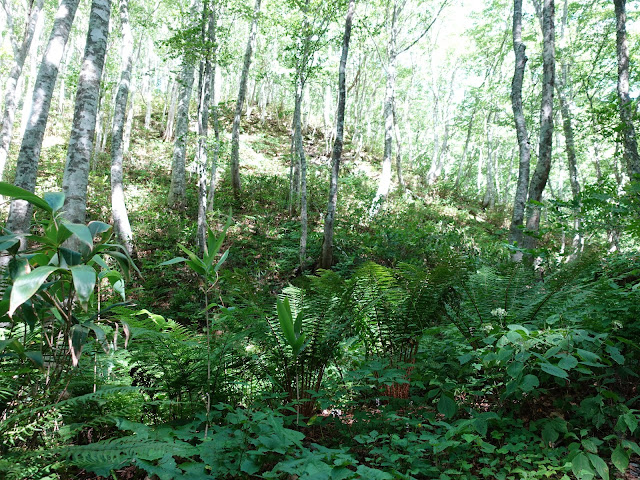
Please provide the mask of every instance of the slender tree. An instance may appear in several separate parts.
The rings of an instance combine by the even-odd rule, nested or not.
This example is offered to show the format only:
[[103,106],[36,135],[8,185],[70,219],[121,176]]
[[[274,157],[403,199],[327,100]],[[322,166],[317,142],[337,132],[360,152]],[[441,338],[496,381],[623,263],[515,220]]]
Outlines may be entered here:
[[[60,63],[78,5],[79,0],[61,0],[49,39],[38,73],[34,86],[32,98],[32,105],[17,161],[15,181],[15,185],[32,192],[35,188],[39,159],[53,93]],[[7,225],[8,229],[17,233],[26,233],[29,229],[31,213],[31,208],[29,203],[23,200],[14,200],[11,204]]]
[[197,240],[201,253],[205,252],[207,228],[206,218],[207,200],[207,192],[208,138],[209,120],[210,92],[212,80],[212,63],[211,52],[215,47],[211,42],[214,29],[214,15],[213,10],[216,6],[210,6],[209,1],[205,0],[202,15],[202,41],[205,46],[205,58],[201,60],[200,69],[198,122],[198,143],[196,155],[196,161],[198,180],[198,206],[197,229]]
[[[551,167],[553,140],[553,102],[555,82],[555,36],[554,19],[555,11],[554,0],[544,0],[543,9],[543,76],[542,95],[540,115],[540,136],[538,161],[529,186],[528,199],[529,204],[533,204],[528,213],[526,226],[528,231],[536,233],[539,229],[541,210],[536,204],[540,202],[547,183]],[[527,235],[524,240],[524,245],[528,248],[533,248],[535,244],[535,238]]]
[[189,120],[189,110],[194,80],[194,72],[195,68],[193,59],[185,54],[180,78],[180,92],[176,116],[175,137],[172,160],[172,169],[170,190],[168,196],[168,204],[172,206],[184,206],[186,195],[186,173],[185,169],[186,149]]
[[343,147],[344,125],[344,121],[346,102],[346,67],[350,41],[352,24],[355,7],[355,0],[350,0],[345,20],[345,31],[343,39],[342,51],[339,69],[339,92],[336,125],[336,136],[333,147],[332,154],[332,163],[327,214],[325,218],[324,231],[324,237],[322,249],[322,254],[320,262],[320,267],[326,269],[332,268],[333,260],[333,242],[334,226],[337,203],[339,171]]
[[127,106],[133,61],[133,52],[134,42],[129,20],[128,7],[128,0],[120,0],[120,15],[122,31],[121,64],[121,78],[116,93],[112,125],[111,166],[111,195],[114,229],[120,240],[131,256],[134,252],[132,231],[129,220],[125,201],[123,185],[123,136],[125,117]]
[[393,115],[395,108],[395,93],[397,77],[397,63],[399,55],[409,50],[427,34],[450,0],[443,0],[438,11],[432,20],[415,39],[402,46],[398,45],[398,37],[401,29],[400,16],[406,5],[406,0],[391,0],[389,7],[391,17],[387,19],[389,39],[387,44],[385,72],[386,80],[385,93],[383,107],[384,131],[384,149],[381,175],[379,179],[377,191],[369,211],[369,216],[372,217],[376,215],[380,207],[385,200],[391,188],[394,122]]
[[[512,83],[511,98],[519,150],[519,162],[518,177],[512,218],[510,230],[510,241],[517,243],[520,247],[523,242],[523,234],[522,227],[524,223],[526,201],[527,197],[530,173],[531,148],[524,113],[522,97],[522,90],[526,63],[528,59],[526,55],[526,47],[522,39],[522,0],[514,0],[513,23],[513,44],[515,56],[515,70]],[[518,259],[522,256],[517,255]]]
[[[14,52],[14,62],[5,85],[5,102],[4,109],[0,131],[0,180],[2,180],[12,136],[13,132],[13,127],[17,105],[16,98],[16,89],[22,73],[23,67],[32,43],[41,12],[44,0],[38,0],[31,5],[31,9],[27,16],[26,28],[24,32],[22,41]],[[9,35],[14,38],[14,32],[10,29]],[[17,39],[12,38],[12,43],[17,44]],[[9,7],[3,2],[6,10]]]
[[231,159],[230,166],[231,179],[234,196],[238,197],[241,190],[239,168],[239,132],[242,108],[246,95],[248,76],[251,63],[254,45],[257,34],[261,0],[256,0],[255,3],[250,31],[246,46],[237,99],[232,129]]
[[100,89],[100,82],[105,59],[111,9],[111,0],[92,0],[85,50],[77,87],[74,116],[63,179],[63,191],[65,195],[64,213],[67,219],[74,223],[84,223],[86,214],[86,197],[89,175],[90,160],[93,150],[93,142]]
[[640,156],[638,152],[637,138],[633,121],[633,105],[629,93],[629,80],[630,76],[629,61],[629,50],[626,29],[626,0],[614,0],[615,13],[616,17],[616,41],[618,72],[618,81],[617,86],[624,152],[628,175],[632,178],[640,174]]

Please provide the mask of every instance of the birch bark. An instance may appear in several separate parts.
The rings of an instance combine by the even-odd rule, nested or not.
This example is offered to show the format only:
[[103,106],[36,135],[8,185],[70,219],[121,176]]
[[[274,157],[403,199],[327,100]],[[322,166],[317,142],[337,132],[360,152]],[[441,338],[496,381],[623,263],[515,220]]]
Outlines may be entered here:
[[350,0],[345,20],[345,31],[343,39],[342,51],[339,69],[339,93],[336,123],[336,135],[332,152],[332,165],[327,213],[324,226],[324,238],[320,263],[320,268],[329,269],[333,264],[333,242],[334,226],[337,202],[339,171],[343,147],[344,125],[344,121],[346,101],[346,69],[353,17],[355,9],[355,0]]
[[252,22],[245,52],[241,76],[232,129],[231,163],[230,161],[231,178],[233,191],[235,198],[239,196],[241,187],[240,183],[239,164],[239,132],[242,109],[246,95],[248,75],[251,63],[254,44],[257,34],[259,13],[260,13],[261,0],[256,0],[255,3]]
[[175,139],[173,151],[171,183],[168,199],[168,205],[180,207],[184,205],[186,194],[186,174],[185,169],[186,143],[188,131],[189,116],[189,108],[194,80],[194,63],[184,57],[180,83],[180,93],[176,116]]
[[[547,183],[551,166],[553,141],[553,103],[555,80],[555,39],[554,16],[554,0],[544,0],[543,11],[543,77],[542,96],[540,116],[540,135],[538,160],[535,171],[530,183],[528,200],[530,204],[542,201],[542,195]],[[536,233],[539,229],[541,210],[537,205],[533,205],[528,214],[526,226],[528,231]],[[535,247],[536,242],[534,237],[527,235],[524,239],[524,247],[531,248]]]
[[[33,192],[35,188],[40,152],[45,131],[51,102],[60,63],[78,5],[79,0],[62,0],[57,12],[47,46],[38,73],[34,86],[32,98],[32,105],[18,157],[14,184],[29,191]],[[31,208],[29,203],[23,200],[14,200],[11,204],[7,224],[8,229],[17,233],[26,233],[29,229],[31,213]]]
[[125,201],[123,182],[123,133],[133,62],[133,47],[134,41],[129,21],[128,6],[128,0],[120,0],[120,14],[122,29],[121,68],[121,75],[116,94],[114,109],[111,135],[112,139],[111,158],[111,198],[114,229],[118,237],[131,256],[134,252],[133,237]]
[[28,18],[26,29],[24,33],[22,42],[17,51],[14,60],[10,73],[5,85],[5,102],[2,121],[0,131],[0,180],[2,180],[13,132],[13,128],[17,106],[16,97],[16,90],[18,81],[21,76],[25,61],[30,50],[31,45],[41,13],[44,0],[38,0],[33,6]]
[[629,59],[629,50],[626,29],[626,0],[614,0],[615,13],[616,17],[616,40],[618,71],[618,77],[617,90],[618,94],[623,143],[624,147],[624,157],[626,161],[627,171],[631,179],[640,174],[640,157],[638,150],[635,128],[633,122],[633,105],[629,93],[629,80],[630,76]]
[[77,87],[74,116],[63,179],[63,191],[65,195],[64,213],[66,218],[73,223],[84,223],[86,214],[86,198],[89,175],[90,162],[93,149],[93,142],[100,89],[100,82],[105,60],[111,8],[111,0],[93,0],[91,8],[85,51]]

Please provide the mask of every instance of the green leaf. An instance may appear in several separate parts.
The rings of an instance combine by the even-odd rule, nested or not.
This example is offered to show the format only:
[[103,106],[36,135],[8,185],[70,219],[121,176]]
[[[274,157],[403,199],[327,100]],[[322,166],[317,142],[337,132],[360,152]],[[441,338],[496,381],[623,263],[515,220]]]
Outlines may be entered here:
[[572,463],[572,470],[575,476],[580,480],[593,478],[595,474],[587,457],[584,453],[581,452],[573,458]]
[[93,246],[93,238],[91,232],[87,226],[83,224],[65,223],[67,222],[63,223],[63,227],[70,231],[73,234],[84,244],[86,245],[91,249]]
[[551,375],[565,379],[569,377],[566,371],[550,363],[540,363],[540,368],[545,372]]
[[520,383],[520,388],[525,392],[530,392],[539,386],[539,380],[537,376],[531,374],[527,374],[523,379],[521,385]]
[[606,347],[606,351],[614,361],[620,365],[623,365],[625,361],[625,357],[621,354],[620,350],[613,346],[609,345]]
[[104,330],[93,322],[85,322],[83,325],[93,331],[95,335],[97,340],[105,352],[105,353],[109,353],[109,345]]
[[570,370],[574,368],[578,365],[578,360],[572,355],[567,355],[562,357],[558,364],[559,367],[565,370]]
[[39,351],[28,351],[24,353],[26,357],[33,362],[36,367],[41,368],[44,366],[44,359],[42,353]]
[[79,252],[63,247],[59,247],[59,251],[66,266],[72,267],[78,265],[82,262],[82,256]]
[[438,412],[445,416],[445,418],[450,419],[456,414],[457,410],[457,405],[454,399],[447,394],[443,393],[440,397],[439,401],[437,406]]
[[157,266],[166,266],[175,264],[188,261],[187,260],[187,259],[183,257],[176,257],[174,258],[169,260],[161,263]]
[[618,445],[616,449],[612,453],[611,459],[613,464],[620,472],[624,473],[627,469],[629,465],[629,457],[627,453],[621,445]]
[[600,357],[596,354],[592,352],[582,349],[577,349],[578,354],[584,361],[588,362],[597,363],[601,361]]
[[112,228],[110,225],[100,221],[91,221],[88,225],[89,230],[91,234],[92,238],[94,238],[98,235],[107,232]]
[[554,427],[552,422],[547,422],[543,428],[542,433],[542,437],[543,441],[547,444],[552,444],[556,442],[559,438],[559,433]]
[[283,301],[279,300],[277,302],[277,311],[282,331],[285,338],[289,345],[293,347],[295,345],[296,339],[293,323],[291,310],[289,301],[286,297]]
[[474,427],[478,433],[482,436],[486,436],[488,429],[488,422],[485,418],[479,417],[478,417],[474,419]]
[[9,316],[12,316],[16,309],[34,295],[46,280],[50,274],[56,271],[59,267],[47,266],[42,266],[35,269],[28,274],[19,276],[15,281],[12,288],[10,298]]
[[229,253],[229,252],[228,248],[223,254],[219,260],[214,268],[214,272],[218,272],[228,257]]
[[50,208],[53,213],[55,213],[63,208],[65,199],[65,194],[62,192],[47,192],[43,194],[43,198]]
[[607,464],[602,458],[597,455],[588,452],[588,456],[591,463],[595,468],[600,477],[605,480],[609,480],[609,469]]
[[48,212],[52,212],[52,209],[46,201],[32,193],[26,190],[11,184],[4,182],[0,182],[0,195],[19,199],[27,201],[33,205],[38,207]]
[[361,478],[371,480],[392,480],[393,476],[390,474],[377,469],[374,469],[365,465],[359,465],[356,471],[357,478]]
[[593,439],[587,438],[581,441],[583,448],[589,452],[592,453],[596,454],[598,450],[597,446]]
[[74,285],[78,299],[85,312],[88,310],[88,303],[96,283],[96,273],[94,269],[87,265],[78,265],[71,267],[71,271]]

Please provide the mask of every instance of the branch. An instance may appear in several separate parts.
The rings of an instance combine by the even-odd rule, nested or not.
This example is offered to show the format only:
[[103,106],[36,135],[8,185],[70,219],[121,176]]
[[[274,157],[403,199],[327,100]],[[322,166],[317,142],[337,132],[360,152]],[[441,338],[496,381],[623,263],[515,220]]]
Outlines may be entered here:
[[412,42],[408,46],[403,49],[398,51],[397,54],[399,55],[405,52],[411,48],[416,44],[429,32],[431,28],[437,20],[442,12],[449,2],[449,0],[444,0],[435,16],[431,22],[421,34]]

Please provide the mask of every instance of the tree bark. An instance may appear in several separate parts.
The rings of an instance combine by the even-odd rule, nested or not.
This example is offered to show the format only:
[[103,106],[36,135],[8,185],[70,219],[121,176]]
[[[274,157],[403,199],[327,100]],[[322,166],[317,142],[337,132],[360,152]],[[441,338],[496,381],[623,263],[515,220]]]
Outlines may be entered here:
[[134,252],[133,237],[126,206],[123,185],[123,133],[133,62],[133,37],[129,21],[128,6],[128,0],[120,0],[120,14],[122,29],[121,70],[120,82],[117,89],[115,101],[112,126],[111,169],[111,190],[112,212],[114,229],[118,237],[131,256]]
[[176,117],[175,138],[173,151],[171,184],[168,199],[168,205],[173,206],[181,207],[185,205],[186,192],[186,174],[185,169],[186,147],[188,131],[189,117],[189,106],[191,98],[194,80],[194,66],[193,62],[185,57],[183,60],[183,67],[180,80],[180,94]]
[[84,223],[86,214],[86,197],[89,175],[89,168],[92,153],[98,103],[100,91],[100,82],[105,59],[111,9],[111,0],[93,0],[90,13],[88,30],[84,56],[78,82],[75,105],[75,110],[63,179],[63,191],[65,195],[64,211],[66,219],[74,223]]
[[[18,157],[16,169],[15,185],[32,192],[35,188],[39,158],[48,117],[51,101],[60,63],[78,5],[79,0],[62,0],[58,9],[46,50],[43,57],[34,86],[31,110]],[[29,203],[23,200],[14,200],[11,204],[7,225],[8,230],[18,233],[26,233],[29,229],[31,213],[31,208]]]
[[[526,47],[522,40],[522,0],[514,0],[513,27],[513,41],[515,57],[515,69],[512,84],[511,99],[519,150],[519,162],[518,177],[512,219],[510,229],[510,242],[522,247],[523,241],[523,234],[522,227],[524,223],[525,209],[529,183],[531,150],[524,113],[522,97],[522,89],[526,63],[528,59],[526,55]],[[516,260],[520,259],[522,255],[516,255]]]
[[[205,252],[207,231],[206,211],[207,207],[207,189],[208,141],[209,117],[210,93],[212,71],[211,55],[208,53],[205,60],[201,61],[201,65],[202,73],[200,82],[198,124],[198,144],[196,158],[198,181],[198,206],[197,229],[197,239],[201,254]],[[214,17],[207,1],[203,10],[203,19],[202,38],[204,43],[211,41],[211,37],[214,29]]]
[[496,182],[494,170],[494,159],[493,144],[491,134],[491,117],[494,112],[490,112],[487,117],[485,125],[486,135],[487,160],[486,165],[486,188],[484,197],[482,203],[483,208],[492,208],[495,206],[496,188]]
[[[538,162],[529,186],[529,194],[528,198],[529,204],[542,201],[542,195],[547,183],[551,166],[553,141],[553,103],[555,80],[555,39],[554,16],[554,0],[544,0],[543,13],[543,79],[540,121],[540,136]],[[526,227],[529,232],[537,232],[539,228],[541,211],[538,205],[533,205],[528,214]],[[535,247],[536,242],[534,237],[527,235],[524,240],[525,247],[530,248]]]
[[[580,229],[581,225],[580,186],[578,175],[577,162],[572,116],[569,103],[568,80],[568,66],[563,58],[561,69],[561,74],[556,84],[562,120],[569,177],[574,205],[574,235],[572,243],[572,252],[569,259],[574,259],[582,247],[583,241]],[[564,48],[565,38],[565,31],[567,26],[568,16],[568,0],[565,0],[561,26],[561,31],[560,40]]]
[[392,14],[390,26],[390,37],[387,49],[388,60],[386,70],[386,80],[385,95],[383,107],[384,125],[384,149],[382,167],[382,171],[379,180],[378,188],[369,211],[369,216],[374,217],[386,199],[390,190],[392,173],[393,137],[393,128],[394,126],[393,117],[397,71],[397,42],[398,28],[397,23],[398,9],[395,1],[392,8]]
[[303,80],[300,73],[297,83],[295,103],[296,103],[294,118],[294,143],[296,155],[299,161],[300,169],[300,210],[301,232],[299,256],[301,272],[305,269],[308,231],[307,187],[307,165],[302,136],[302,103],[304,88]]
[[343,39],[342,51],[339,69],[339,94],[336,121],[336,135],[332,152],[332,165],[327,212],[325,219],[324,230],[324,238],[320,263],[320,268],[329,269],[333,264],[333,240],[335,216],[337,205],[338,184],[340,163],[343,147],[344,125],[344,121],[346,102],[346,69],[353,17],[355,9],[355,0],[350,0],[345,20],[345,31]]
[[239,196],[241,187],[240,183],[239,164],[239,131],[243,104],[246,96],[247,83],[249,70],[251,64],[253,48],[257,34],[258,24],[258,19],[260,10],[261,0],[256,0],[254,8],[253,18],[245,51],[242,71],[241,75],[238,95],[232,129],[231,161],[230,164],[232,187],[235,198]]
[[629,79],[630,75],[629,62],[629,52],[626,28],[626,0],[614,0],[615,13],[616,17],[616,38],[618,73],[618,81],[617,86],[624,152],[628,174],[631,179],[640,174],[640,157],[638,153],[638,149],[635,128],[633,122],[633,105],[629,93]]
[[21,76],[25,61],[30,50],[31,45],[41,13],[44,0],[39,0],[33,5],[27,21],[26,29],[24,33],[22,42],[17,51],[14,60],[10,73],[5,85],[5,103],[2,121],[0,131],[0,180],[2,180],[13,132],[13,128],[17,106],[16,97],[16,90],[18,81]]

